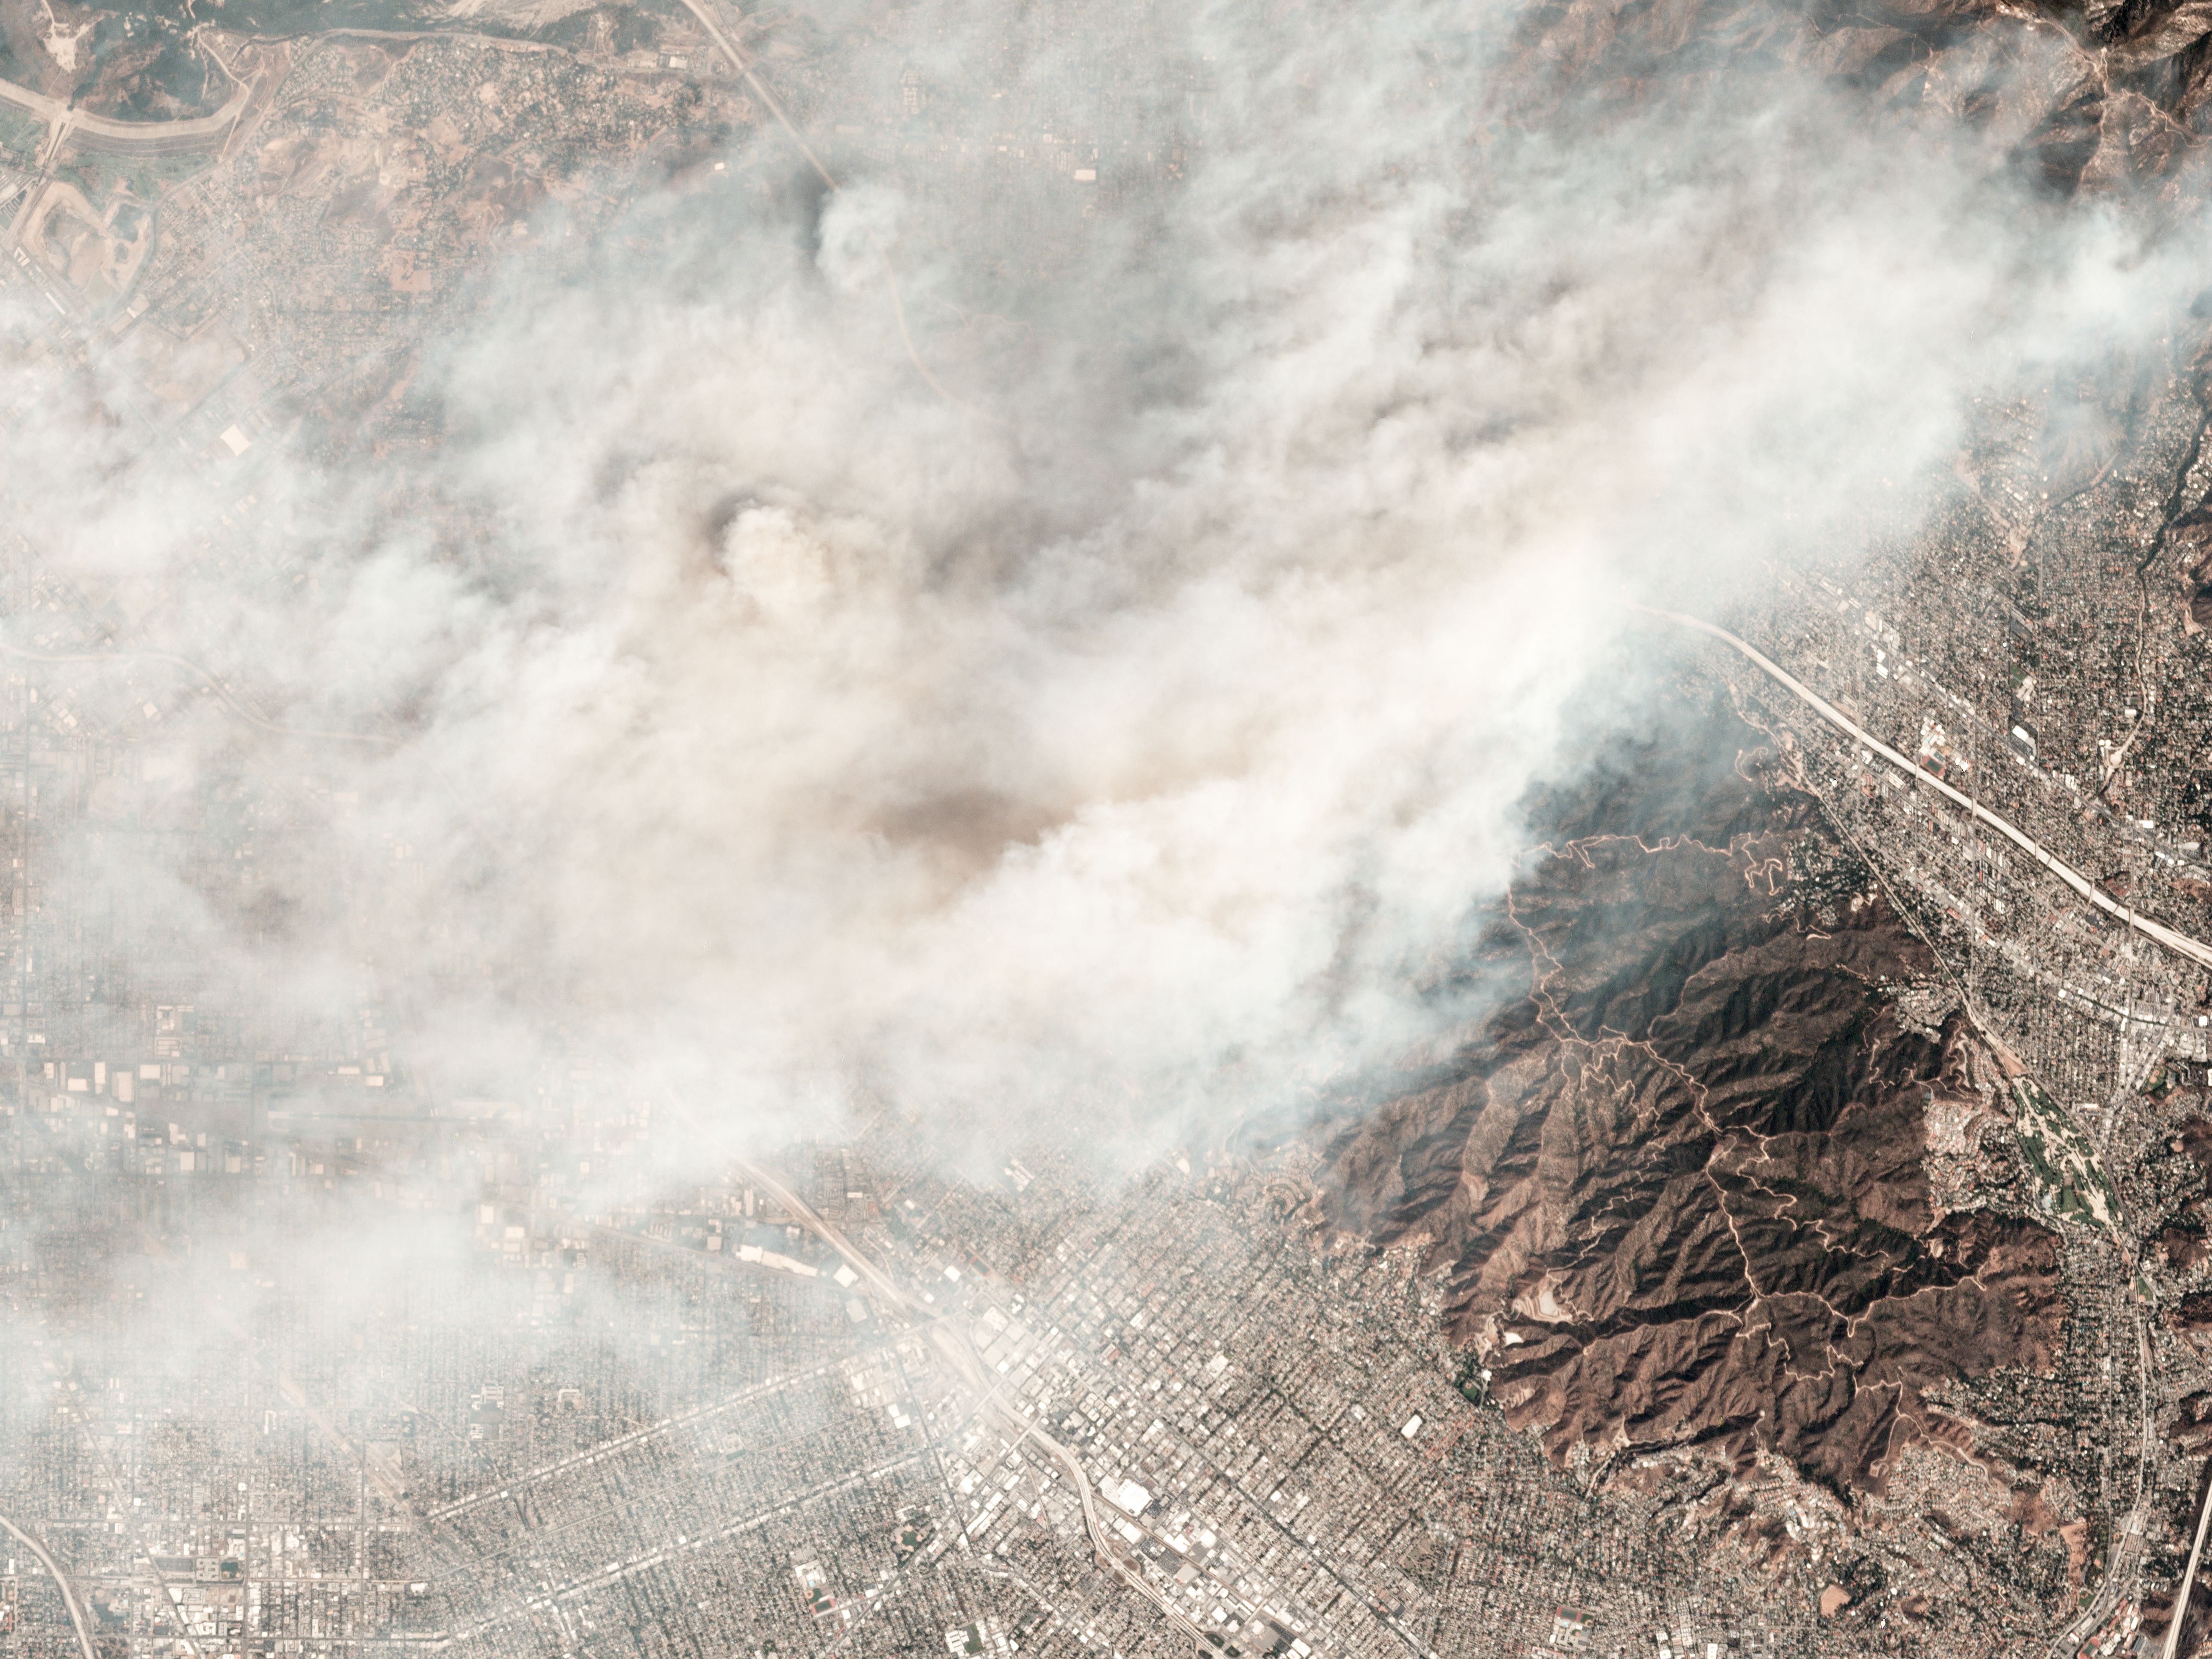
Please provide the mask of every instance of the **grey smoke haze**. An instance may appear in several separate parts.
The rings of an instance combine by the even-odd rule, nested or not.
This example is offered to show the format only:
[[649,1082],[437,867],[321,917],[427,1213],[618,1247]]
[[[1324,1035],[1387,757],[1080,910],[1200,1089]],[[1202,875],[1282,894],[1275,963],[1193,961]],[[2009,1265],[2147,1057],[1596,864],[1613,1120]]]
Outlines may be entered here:
[[[1939,98],[1910,121],[1781,62],[1599,100],[1534,81],[1510,17],[1471,39],[1440,8],[1406,3],[1351,15],[1210,9],[1135,39],[1170,87],[1181,64],[1204,65],[1181,185],[1083,216],[1066,199],[915,200],[862,166],[815,205],[782,134],[765,125],[732,159],[740,185],[641,203],[625,235],[580,255],[517,254],[454,318],[429,368],[448,437],[428,458],[287,459],[261,476],[259,564],[219,567],[200,557],[220,503],[101,420],[95,375],[63,419],[8,423],[4,467],[34,540],[136,619],[131,647],[192,650],[289,726],[383,734],[381,744],[271,738],[211,704],[148,746],[143,778],[113,784],[56,879],[115,909],[131,951],[203,963],[214,1002],[243,985],[269,1030],[390,1006],[404,1060],[434,1089],[522,1099],[545,1032],[631,1067],[639,1091],[738,1146],[834,1121],[859,1092],[962,1132],[1060,1122],[1139,1151],[1178,1125],[1381,1062],[1467,1015],[1419,990],[1511,870],[1523,789],[1589,751],[1589,684],[1635,684],[1620,601],[1650,594],[1714,614],[1769,561],[1911,532],[1978,398],[2015,395],[2159,339],[2193,287],[2194,222],[2148,240],[2118,210],[2041,198],[2005,159],[2011,132],[1951,123]],[[252,905],[215,896],[179,852],[214,789],[269,821]],[[948,101],[988,106],[979,24],[947,10],[935,58]],[[945,397],[909,362],[884,285],[886,249],[919,353]]]

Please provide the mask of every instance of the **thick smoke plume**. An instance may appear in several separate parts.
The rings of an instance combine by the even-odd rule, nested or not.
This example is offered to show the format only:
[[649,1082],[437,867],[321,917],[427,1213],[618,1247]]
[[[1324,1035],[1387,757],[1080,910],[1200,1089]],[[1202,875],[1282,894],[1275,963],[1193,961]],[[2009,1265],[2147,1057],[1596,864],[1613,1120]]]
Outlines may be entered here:
[[[1614,53],[1562,65],[1514,15],[1470,37],[1451,6],[1216,9],[1123,40],[1159,96],[1141,146],[1101,151],[1099,185],[954,203],[854,164],[825,192],[771,124],[731,152],[724,183],[645,201],[602,246],[518,254],[456,308],[429,370],[446,434],[427,461],[307,447],[265,475],[252,568],[198,557],[222,504],[101,422],[95,379],[73,421],[9,428],[8,484],[40,544],[103,592],[170,594],[118,646],[218,656],[275,723],[373,742],[272,735],[212,699],[90,813],[65,878],[134,920],[135,942],[202,963],[213,997],[249,994],[270,1032],[383,1004],[423,1088],[518,1098],[546,1036],[632,1067],[639,1090],[734,1144],[835,1122],[856,1098],[933,1115],[950,1132],[1062,1123],[1139,1151],[1165,1132],[1358,1071],[1467,1017],[1433,990],[1476,909],[1510,874],[1524,789],[1589,750],[1592,683],[1637,697],[1626,601],[1658,596],[1717,613],[1771,561],[1910,532],[1980,397],[2010,395],[2158,335],[2185,292],[2196,226],[2145,239],[2118,206],[2052,200],[2013,165],[2002,130],[1889,112],[1787,54],[1651,82]],[[213,896],[158,830],[195,821],[220,787],[268,825],[251,902]],[[972,21],[920,19],[946,131],[988,131],[991,91]],[[1012,88],[1079,69],[1082,36],[1039,27]],[[550,208],[532,247],[573,249]]]

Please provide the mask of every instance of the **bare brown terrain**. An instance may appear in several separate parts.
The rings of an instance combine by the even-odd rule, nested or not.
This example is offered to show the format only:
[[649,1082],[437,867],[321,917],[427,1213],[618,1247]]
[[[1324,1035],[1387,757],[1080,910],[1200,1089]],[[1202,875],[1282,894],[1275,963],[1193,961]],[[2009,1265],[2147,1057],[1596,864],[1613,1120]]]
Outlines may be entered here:
[[1985,1111],[1995,1069],[1960,1018],[1911,1030],[1892,992],[1934,973],[1932,960],[1823,824],[1811,800],[1761,767],[1756,732],[1722,717],[1648,744],[1626,763],[1546,805],[1558,837],[1529,854],[1478,964],[1507,994],[1480,1032],[1429,1076],[1337,1139],[1328,1150],[1328,1201],[1337,1224],[1382,1242],[1424,1242],[1428,1267],[1444,1273],[1451,1327],[1489,1371],[1489,1389],[1516,1425],[1540,1427],[1555,1455],[1703,1444],[1741,1461],[1771,1449],[1836,1490],[1878,1486],[1891,1455],[1912,1437],[1956,1438],[1923,1405],[1931,1386],[2003,1367],[2049,1367],[2063,1337],[2057,1237],[2036,1223],[1979,1208],[1946,1212],[1925,1171],[1929,1120]]

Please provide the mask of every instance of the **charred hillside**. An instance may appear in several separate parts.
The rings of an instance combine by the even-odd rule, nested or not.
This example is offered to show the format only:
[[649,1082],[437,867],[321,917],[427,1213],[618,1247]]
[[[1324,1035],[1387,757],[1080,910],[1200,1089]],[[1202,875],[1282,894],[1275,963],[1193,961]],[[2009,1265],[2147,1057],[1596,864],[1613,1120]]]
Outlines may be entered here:
[[1929,1426],[1923,1393],[1944,1381],[2051,1363],[2063,1328],[2057,1235],[2033,1222],[1983,1209],[1947,1210],[1927,1171],[1929,1117],[1957,1121],[1984,1110],[1994,1073],[1959,1018],[1914,1030],[1895,994],[1936,969],[1806,796],[1768,765],[1757,732],[1716,714],[1647,740],[1589,781],[1541,803],[1557,836],[1529,854],[1472,971],[1512,988],[1477,1038],[1328,1146],[1326,1188],[1335,1224],[1379,1242],[1425,1241],[1428,1266],[1445,1277],[1450,1319],[1516,1425],[1540,1427],[1554,1453],[1705,1443],[1741,1457],[1771,1449],[1838,1490],[1878,1484],[1893,1450]]

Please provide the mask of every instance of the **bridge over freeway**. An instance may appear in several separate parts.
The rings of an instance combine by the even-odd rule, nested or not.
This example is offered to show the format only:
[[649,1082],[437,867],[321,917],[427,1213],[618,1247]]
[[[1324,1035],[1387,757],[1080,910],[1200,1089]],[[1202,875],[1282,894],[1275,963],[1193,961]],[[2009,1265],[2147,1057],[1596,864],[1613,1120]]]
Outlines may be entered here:
[[0,79],[0,106],[37,117],[49,130],[39,155],[41,162],[49,162],[67,146],[81,152],[153,157],[202,153],[220,148],[246,112],[252,98],[252,88],[242,86],[221,109],[207,116],[173,120],[122,121],[94,114],[15,82]]

